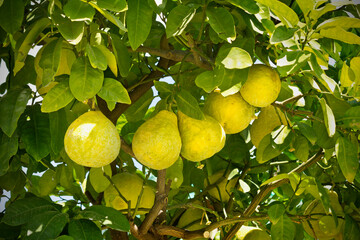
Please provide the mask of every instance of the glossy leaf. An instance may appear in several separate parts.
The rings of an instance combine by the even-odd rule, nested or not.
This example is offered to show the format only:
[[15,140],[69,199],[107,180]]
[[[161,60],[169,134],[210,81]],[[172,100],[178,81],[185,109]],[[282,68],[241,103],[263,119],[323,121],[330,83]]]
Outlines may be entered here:
[[103,71],[106,70],[107,66],[107,61],[106,57],[101,50],[95,47],[96,46],[92,46],[89,44],[87,44],[86,48],[86,52],[89,59],[90,63],[93,68],[97,68]]
[[229,42],[235,40],[236,36],[235,29],[234,20],[231,14],[224,8],[209,8],[206,10],[206,14],[209,20],[209,23],[212,28],[219,36],[221,38],[228,41]]
[[214,78],[214,72],[212,71],[205,71],[197,76],[195,80],[195,84],[200,88],[202,88],[205,92],[209,93],[211,92],[222,83],[220,82],[219,82],[217,78]]
[[127,30],[123,22],[119,20],[119,18],[107,11],[101,8],[93,2],[88,2],[89,6],[90,5],[103,15],[103,16],[116,26],[122,31],[127,32]]
[[343,118],[341,119],[340,120],[344,122],[345,126],[352,128],[356,130],[360,130],[360,106],[356,106],[352,107],[346,111]]
[[14,34],[20,27],[22,23],[24,15],[24,4],[22,0],[5,0],[1,6],[0,7],[0,26],[7,32],[11,34]]
[[121,213],[115,209],[110,207],[106,207],[101,205],[96,205],[98,206],[92,206],[86,209],[79,214],[84,218],[92,219],[93,220],[98,221],[102,224],[119,231],[124,231],[126,232],[130,230],[130,226],[129,222],[125,216]]
[[57,11],[52,15],[52,19],[57,27],[59,31],[65,40],[71,44],[76,45],[80,42],[83,36],[84,32],[84,22],[80,21],[78,22],[74,22],[72,21],[61,13]]
[[287,215],[283,215],[278,219],[277,223],[272,225],[271,228],[271,235],[273,240],[285,240],[294,239],[295,235],[296,228],[295,225]]
[[315,54],[311,54],[309,64],[315,75],[316,77],[317,75],[317,80],[328,90],[331,92],[335,92],[333,91],[335,90],[337,85],[335,81],[333,79],[326,75],[324,71],[321,67],[317,61]]
[[117,63],[115,56],[109,49],[102,45],[96,45],[98,46],[94,46],[94,47],[99,49],[105,56],[107,63],[107,64],[112,72],[115,76],[116,77],[118,76],[118,72]]
[[312,145],[315,144],[317,138],[312,127],[305,123],[299,122],[297,122],[297,124],[301,132],[309,141]]
[[296,1],[300,8],[303,13],[303,14],[308,21],[308,14],[313,8],[315,1],[313,0],[296,0]]
[[47,114],[40,112],[40,105],[35,105],[27,111],[28,120],[22,124],[21,129],[21,139],[25,146],[27,153],[31,155],[36,161],[39,161],[50,153],[51,148],[50,147],[51,139],[49,122],[49,118]]
[[338,27],[342,28],[346,30],[350,28],[360,28],[360,19],[351,17],[344,16],[341,16],[337,17],[331,18],[325,21],[318,25],[317,29],[322,29],[334,27]]
[[280,42],[285,41],[293,37],[295,32],[296,32],[296,29],[292,28],[288,28],[284,26],[278,26],[273,33],[272,37],[271,35],[270,43],[276,43]]
[[130,122],[136,122],[141,120],[144,116],[149,106],[150,105],[154,98],[152,90],[149,90],[138,100],[131,105],[125,112],[126,119]]
[[272,205],[271,205],[268,211],[268,214],[270,219],[273,224],[277,224],[278,220],[280,220],[283,215],[284,215],[286,210],[283,204],[277,203]]
[[258,6],[254,0],[249,0],[245,1],[239,0],[227,0],[227,2],[229,2],[235,6],[236,6],[243,9],[244,10],[252,14],[257,14],[260,10],[259,6]]
[[111,184],[109,180],[103,175],[105,174],[110,177],[112,176],[111,168],[110,165],[106,165],[106,166],[99,168],[91,168],[90,171],[89,175],[89,179],[95,191],[99,193],[102,192]]
[[64,107],[70,103],[74,98],[74,97],[70,89],[69,83],[69,79],[64,79],[59,83],[52,88],[45,96],[42,103],[41,110],[43,112],[54,112]]
[[294,146],[295,150],[294,153],[297,158],[304,162],[307,160],[309,155],[310,149],[308,142],[308,141],[305,137],[301,136],[296,136]]
[[[114,79],[110,78],[105,78],[104,81],[103,86],[100,91],[99,90],[98,96],[102,98],[109,104],[118,102],[121,103],[130,104],[131,100],[127,91],[120,82]],[[112,106],[114,107],[108,109],[112,110],[116,106]]]
[[356,146],[349,140],[347,138],[343,137],[339,137],[336,142],[335,149],[336,154],[340,168],[342,172],[345,177],[349,182],[353,182],[358,169],[359,169],[359,162],[357,150]]
[[46,86],[46,85],[54,80],[55,75],[57,72],[59,68],[61,52],[63,39],[61,37],[57,40],[52,41],[45,46],[41,54],[39,65],[42,69],[43,70],[42,77],[42,86]]
[[66,113],[64,109],[60,109],[60,110],[53,112],[49,114],[50,129],[51,139],[51,147],[52,151],[56,154],[59,154],[63,148],[64,144],[64,137],[69,124],[68,123],[66,117]]
[[31,92],[30,88],[26,86],[25,88],[15,88],[8,91],[0,100],[0,112],[5,114],[0,114],[0,126],[4,133],[10,137],[11,137],[17,127],[17,123],[21,115],[24,111],[26,107],[27,103],[31,96]]
[[168,38],[174,36],[181,35],[191,20],[194,16],[196,12],[196,9],[183,5],[178,5],[178,6],[172,9],[168,16],[166,27],[166,34]]
[[256,153],[256,159],[259,163],[263,163],[268,161],[280,155],[281,154],[281,150],[276,148],[271,142],[272,141],[271,136],[270,134],[266,136],[261,140]]
[[49,211],[42,213],[40,213],[33,217],[24,227],[24,229],[26,232],[24,239],[31,240],[52,239],[56,237],[61,233],[67,222],[69,217],[67,213],[61,213],[57,211]]
[[70,221],[68,228],[69,235],[78,240],[93,240],[102,239],[102,234],[100,228],[93,222],[89,220],[83,219],[78,219],[80,220],[73,219],[75,220]]
[[127,48],[123,42],[118,35],[112,34],[111,33],[111,37],[114,53],[116,58],[119,71],[121,76],[124,77],[128,76],[130,69],[131,65],[131,61],[129,53]]
[[134,50],[138,48],[146,39],[150,32],[152,24],[152,18],[153,12],[148,4],[147,0],[134,0],[128,2],[127,20],[128,35],[131,48]]
[[6,212],[1,221],[11,226],[16,226],[24,224],[29,222],[31,218],[35,216],[40,213],[57,210],[52,203],[41,198],[35,197],[30,197],[17,200],[7,207]]
[[331,109],[327,104],[324,98],[320,99],[322,110],[324,116],[324,120],[327,132],[328,132],[329,137],[333,137],[336,131],[336,124],[334,115]]
[[260,185],[263,186],[270,183],[280,180],[289,178],[289,175],[286,173],[281,173],[283,174],[279,174],[265,181]]
[[56,178],[56,172],[50,169],[46,170],[39,180],[38,184],[39,190],[39,194],[44,197],[50,194],[55,188],[58,182]]
[[127,9],[127,4],[126,0],[97,0],[97,3],[99,7],[107,9],[111,11],[117,12],[121,12]]
[[7,171],[9,167],[9,162],[10,158],[16,154],[18,150],[18,138],[17,134],[13,134],[10,138],[4,133],[0,131],[0,176],[4,175]]
[[175,99],[177,103],[178,107],[179,110],[185,114],[191,117],[199,120],[204,119],[204,115],[198,104],[197,100],[192,96],[190,92],[186,91],[185,89],[181,89],[175,96]]
[[227,69],[243,69],[249,67],[253,64],[253,62],[249,53],[242,49],[237,47],[234,47],[230,48],[226,56],[221,62]]
[[172,165],[166,170],[166,179],[170,179],[171,181],[171,187],[172,189],[176,189],[180,187],[182,185],[183,181],[183,161],[181,157],[179,157],[179,159]]
[[88,4],[79,0],[70,0],[64,5],[63,9],[65,14],[73,21],[83,21],[87,20],[88,21],[92,21],[94,14],[95,16],[95,11],[93,7],[92,7]]
[[90,63],[88,59],[84,57],[79,57],[74,63],[72,67],[69,82],[70,89],[72,93],[77,100],[82,101],[94,97],[100,90],[103,84],[104,74],[101,70],[92,68]]
[[351,32],[349,32],[340,27],[339,27],[335,26],[337,27],[328,28],[324,29],[326,28],[320,30],[320,34],[323,38],[324,37],[337,40],[350,44],[356,44],[360,45],[360,37],[357,35]]
[[296,26],[299,21],[298,15],[288,6],[280,1],[274,0],[255,0],[255,1],[264,5],[270,8],[271,11],[288,27],[292,27]]

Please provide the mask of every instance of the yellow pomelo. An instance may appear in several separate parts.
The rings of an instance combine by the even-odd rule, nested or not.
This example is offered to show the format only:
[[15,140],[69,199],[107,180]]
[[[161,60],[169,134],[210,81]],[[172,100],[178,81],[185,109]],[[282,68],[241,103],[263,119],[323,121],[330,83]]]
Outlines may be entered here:
[[120,149],[120,138],[116,128],[111,121],[107,118],[99,111],[91,111],[83,114],[70,124],[66,132],[64,142],[65,151],[72,160],[78,164],[89,167],[101,167],[110,164],[118,156]]
[[[212,188],[208,191],[209,195],[220,201],[224,202],[228,202],[230,198],[231,193],[231,189],[235,188],[235,186],[237,182],[237,178],[233,178],[229,181],[227,180],[227,176],[225,176],[224,180],[217,184],[217,186]],[[210,185],[214,183],[224,175],[225,169],[223,169],[208,177],[208,178]],[[206,187],[209,185],[207,179],[205,179],[204,182],[204,186]]]
[[[311,236],[317,239],[324,240],[329,240],[337,237],[342,234],[344,226],[344,220],[341,218],[337,218],[338,222],[337,226],[332,214],[326,215],[324,207],[319,199],[316,199],[310,203],[304,211],[304,215],[307,215],[311,214],[311,220],[302,222],[303,227],[306,232]],[[344,212],[338,200],[337,192],[331,191],[329,192],[330,204],[331,206],[337,216],[344,216]]]
[[132,148],[137,160],[144,165],[150,168],[158,170],[170,167],[179,158],[181,147],[181,140],[178,128],[178,123],[177,116],[172,112],[166,110],[162,110],[153,117],[149,119],[138,128],[134,135],[132,143]]
[[253,122],[251,127],[250,128],[250,134],[251,140],[255,147],[258,147],[261,141],[264,137],[270,133],[277,127],[281,125],[287,125],[287,121],[285,116],[283,112],[279,109],[271,105],[264,108],[262,108],[260,113],[257,119]]
[[245,101],[246,101],[253,106],[260,107],[265,107],[269,105],[276,100],[280,92],[281,86],[281,82],[278,73],[270,67],[260,64],[256,64],[252,66],[251,65],[248,75],[247,79],[244,85],[241,87],[240,92]]
[[213,118],[205,114],[205,120],[198,120],[190,117],[186,115],[179,111],[178,113],[179,125],[179,129],[182,143],[181,154],[186,159],[191,161],[198,162],[211,157],[212,156],[223,148],[225,144],[226,135],[221,125]]
[[239,240],[271,240],[271,237],[263,230],[259,228],[250,226],[242,226],[238,232],[236,234],[236,239]]
[[[128,210],[128,204],[121,198],[116,189],[117,188],[121,194],[126,200],[130,202],[131,209],[135,209],[141,190],[143,186],[144,182],[142,178],[135,174],[125,172],[114,175],[111,179],[116,188],[111,184],[104,192],[104,198],[106,206],[114,208],[118,210]],[[137,214],[143,214],[149,211],[143,209],[151,209],[154,203],[155,197],[155,193],[153,189],[149,186],[145,185],[139,204]]]
[[245,101],[241,96],[239,92],[225,97],[217,92],[212,92],[208,97],[205,102],[204,108],[204,112],[217,120],[225,130],[226,134],[234,134],[239,132],[245,129],[249,124],[251,120],[255,117],[254,113],[255,109]]

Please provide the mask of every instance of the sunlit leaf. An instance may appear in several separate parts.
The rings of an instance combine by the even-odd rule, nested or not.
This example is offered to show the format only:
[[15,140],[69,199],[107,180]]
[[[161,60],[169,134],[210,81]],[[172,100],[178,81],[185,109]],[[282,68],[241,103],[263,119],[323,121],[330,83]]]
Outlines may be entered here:
[[92,168],[90,169],[89,178],[90,181],[92,186],[93,186],[95,191],[99,193],[102,192],[111,184],[109,180],[103,175],[105,174],[110,177],[112,176],[111,168],[110,165],[106,165],[106,166],[99,168]]
[[345,177],[349,182],[353,182],[356,174],[359,167],[359,162],[357,150],[356,146],[349,140],[347,138],[343,137],[339,137],[336,142],[335,149],[336,154],[340,168]]
[[183,5],[178,5],[178,6],[172,9],[168,16],[166,27],[166,34],[168,38],[174,36],[181,35],[183,31],[184,31],[188,24],[194,16],[196,12],[196,9]]
[[288,216],[284,214],[278,219],[277,223],[272,225],[271,228],[271,235],[273,240],[279,240],[294,239],[295,235],[296,229],[295,225]]
[[97,3],[99,7],[107,9],[111,11],[117,12],[121,12],[126,10],[127,8],[127,4],[126,0],[97,0]]
[[192,96],[190,92],[189,92],[184,89],[180,89],[182,90],[176,94],[175,99],[177,103],[179,110],[185,114],[193,118],[201,120],[204,118],[204,115],[198,104],[197,100]]
[[86,52],[89,59],[90,63],[93,68],[97,68],[103,71],[106,70],[107,66],[107,61],[106,57],[101,50],[97,48],[94,45],[94,47],[89,44],[87,44],[86,47]]
[[110,78],[105,78],[104,81],[103,86],[99,92],[98,91],[98,95],[106,101],[123,103],[128,104],[132,103],[131,102],[130,98],[127,91],[120,82],[114,79]]
[[112,34],[111,33],[111,37],[114,53],[116,58],[119,71],[121,76],[123,77],[127,77],[129,73],[131,65],[131,61],[130,56],[128,52],[127,48],[123,42],[118,35]]
[[80,0],[70,0],[64,5],[63,9],[65,14],[73,21],[86,21],[84,20],[92,21],[94,14],[95,16],[95,11],[93,7],[92,7],[88,4]]
[[249,53],[242,49],[237,47],[234,47],[230,48],[226,56],[221,62],[227,69],[241,69],[249,67],[253,64],[253,62]]
[[278,26],[273,33],[272,37],[271,35],[270,43],[276,43],[284,41],[289,39],[293,37],[297,29],[292,28],[288,28],[284,26]]
[[243,10],[247,11],[252,14],[257,14],[260,10],[259,6],[258,6],[254,0],[249,0],[245,1],[239,0],[227,0],[227,2],[229,2],[235,6],[236,6],[243,9]]
[[74,97],[70,89],[69,83],[69,79],[65,79],[59,83],[50,90],[45,96],[41,107],[41,111],[44,112],[53,112],[58,110],[64,107],[71,102],[74,98]]
[[360,45],[360,37],[357,35],[351,32],[349,32],[340,27],[339,27],[335,26],[337,27],[326,28],[320,30],[320,34],[323,38],[324,37],[337,40],[350,44],[356,44]]
[[268,211],[268,214],[270,219],[273,224],[276,224],[281,217],[285,214],[285,210],[286,210],[283,204],[277,203],[272,205],[271,205]]
[[234,20],[232,16],[229,12],[229,11],[224,8],[218,7],[220,8],[210,8],[206,9],[206,14],[209,20],[209,23],[212,28],[219,36],[221,38],[230,42],[236,39],[236,35],[235,28]]
[[42,52],[39,64],[43,71],[42,76],[42,86],[46,86],[46,85],[54,80],[55,75],[57,72],[59,68],[61,54],[62,44],[63,39],[59,38],[58,40],[51,41],[50,43],[45,46]]
[[336,129],[336,124],[334,115],[331,109],[327,104],[324,98],[322,98],[321,97],[320,102],[322,109],[322,111],[324,116],[324,120],[325,124],[329,137],[333,137],[335,133]]

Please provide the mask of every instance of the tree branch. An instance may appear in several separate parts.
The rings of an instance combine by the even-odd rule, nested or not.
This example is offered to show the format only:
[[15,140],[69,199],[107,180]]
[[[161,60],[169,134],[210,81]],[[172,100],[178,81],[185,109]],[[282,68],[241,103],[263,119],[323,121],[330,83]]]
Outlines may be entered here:
[[209,238],[210,234],[210,232],[205,230],[206,231],[202,230],[190,231],[186,230],[173,226],[160,225],[156,225],[155,228],[156,232],[160,235],[166,235],[184,239],[190,239],[205,238]]
[[[259,193],[255,196],[251,203],[244,212],[242,216],[242,217],[246,217],[251,216],[264,197],[268,194],[274,189],[284,184],[289,182],[289,178],[287,178],[272,182],[266,185],[261,188]],[[295,173],[293,172],[299,173],[303,171],[321,159],[323,155],[323,149],[320,149],[316,154],[305,162],[300,165],[288,173]],[[244,223],[240,222],[233,226],[227,234],[224,239],[224,240],[228,240],[232,239],[243,224]]]

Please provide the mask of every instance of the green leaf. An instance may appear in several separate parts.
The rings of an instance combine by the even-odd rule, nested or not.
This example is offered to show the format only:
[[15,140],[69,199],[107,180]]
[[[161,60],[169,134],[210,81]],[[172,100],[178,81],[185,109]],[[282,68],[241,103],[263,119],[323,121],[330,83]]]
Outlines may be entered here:
[[25,60],[28,55],[29,50],[32,48],[34,43],[42,31],[49,25],[50,25],[50,20],[47,18],[43,18],[38,20],[29,27],[25,33],[25,37],[23,41],[20,43],[20,47],[17,48],[15,53],[15,57],[14,76],[24,65]]
[[357,148],[351,141],[344,137],[339,137],[336,142],[335,149],[336,154],[340,168],[342,172],[345,177],[349,182],[353,182],[356,174],[359,167],[359,161],[358,157]]
[[16,226],[24,224],[30,221],[30,219],[36,215],[50,210],[52,211],[56,209],[53,204],[41,198],[35,197],[29,197],[27,198],[19,199],[10,204],[6,209],[5,214],[1,221],[11,226]]
[[277,203],[272,205],[271,205],[269,209],[268,208],[268,213],[270,220],[273,224],[277,224],[278,220],[280,220],[282,216],[286,213],[286,210],[283,204],[279,203]]
[[50,153],[51,147],[50,148],[51,138],[50,132],[49,119],[48,114],[42,113],[39,105],[35,105],[26,111],[28,117],[27,121],[24,122],[21,127],[21,141],[25,144],[25,148],[28,154],[32,156],[36,161],[39,161]]
[[233,48],[228,49],[227,48],[228,52],[226,56],[221,62],[227,69],[243,69],[252,66],[253,62],[249,53],[246,51],[240,48],[236,47],[231,47]]
[[323,38],[324,37],[337,40],[350,44],[356,44],[360,45],[360,37],[357,35],[351,32],[349,32],[340,27],[336,27],[338,26],[334,27],[323,29],[320,30],[320,34]]
[[94,97],[101,89],[103,84],[104,74],[102,70],[92,68],[90,63],[88,59],[84,57],[80,57],[75,60],[71,69],[71,73],[69,81],[70,90],[77,100],[82,101]]
[[280,1],[274,0],[255,0],[255,1],[264,5],[270,8],[271,11],[288,27],[295,27],[299,21],[298,15],[288,6]]
[[335,118],[331,109],[327,104],[325,99],[321,97],[320,102],[322,109],[322,111],[324,116],[324,120],[325,124],[329,137],[333,137],[335,135],[336,129],[336,125]]
[[110,11],[119,12],[125,11],[127,8],[127,4],[126,0],[97,0],[97,3],[100,8],[104,8],[110,10]]
[[318,25],[316,29],[318,30],[321,29],[334,27],[338,27],[342,28],[346,30],[350,28],[360,28],[360,19],[351,17],[344,16],[341,16],[337,17],[331,18],[325,21]]
[[74,97],[70,89],[69,83],[69,79],[64,79],[59,83],[52,88],[45,96],[42,103],[41,110],[43,112],[54,112],[62,108],[63,108],[71,102],[74,98]]
[[112,72],[115,76],[116,77],[118,76],[118,72],[117,63],[115,56],[108,48],[103,45],[96,45],[94,47],[100,50],[105,56],[107,63],[107,64]]
[[237,163],[243,164],[245,159],[247,158],[249,154],[249,150],[243,138],[240,134],[232,134],[227,136],[225,148],[223,150],[227,153],[229,158],[232,162]]
[[10,137],[11,137],[17,127],[17,123],[21,115],[24,111],[26,107],[27,103],[31,96],[31,89],[27,86],[24,88],[15,88],[8,91],[0,100],[0,112],[5,114],[0,114],[0,126],[4,133]]
[[6,32],[10,34],[14,34],[20,27],[22,23],[24,15],[24,2],[21,0],[5,0],[1,6],[0,7],[0,25]]
[[295,32],[298,30],[294,28],[288,28],[284,26],[280,26],[276,28],[271,37],[270,42],[271,43],[273,44],[288,40],[289,39],[293,37]]
[[196,12],[196,9],[183,5],[178,5],[178,6],[172,9],[169,14],[167,19],[166,26],[166,34],[168,38],[179,35],[183,34],[182,33],[185,29],[194,16]]
[[62,231],[68,221],[68,213],[61,213],[57,211],[49,211],[35,215],[24,227],[25,232],[26,230],[26,235],[23,239],[29,240],[33,240],[52,239],[58,236]]
[[341,119],[339,119],[339,121],[343,121],[346,127],[349,127],[354,129],[355,130],[360,130],[360,106],[356,106],[352,107],[346,111],[343,118]]
[[68,127],[68,123],[66,117],[66,113],[64,109],[60,109],[60,110],[53,112],[49,114],[50,129],[51,139],[51,147],[52,151],[56,154],[59,154],[63,148],[64,144],[64,138],[66,131]]
[[315,54],[311,54],[310,59],[310,61],[308,61],[309,64],[314,73],[317,77],[316,79],[319,80],[322,85],[328,90],[333,93],[336,88],[337,84],[334,80],[326,75],[324,71],[319,64],[318,65],[317,59]]
[[64,5],[63,9],[65,14],[73,21],[92,21],[95,14],[95,9],[91,6],[89,4],[85,3],[80,0],[70,0]]
[[230,12],[224,8],[207,8],[206,10],[206,14],[208,18],[210,26],[219,36],[221,38],[230,42],[236,39],[236,35],[235,28],[234,20]]
[[126,17],[127,17],[128,36],[131,48],[135,50],[145,41],[150,32],[152,23],[152,19],[153,11],[148,4],[148,0],[133,0],[128,2],[128,9]]
[[171,187],[172,189],[176,189],[180,187],[182,185],[183,181],[183,161],[181,157],[179,157],[179,159],[172,165],[166,170],[166,179],[170,179],[171,181]]
[[166,92],[167,93],[171,93],[173,90],[173,85],[170,84],[166,82],[159,81],[155,81],[154,84],[155,87],[157,91],[162,93]]
[[[214,78],[214,72],[212,71],[205,71],[197,76],[195,80],[195,84],[200,88],[202,88],[205,92],[209,93],[211,92],[221,84],[221,83],[219,80],[219,78]],[[221,78],[220,80],[222,80]]]
[[[332,11],[336,9],[336,8],[337,7],[332,4],[329,3],[324,6],[316,9],[311,10],[309,14],[309,18],[312,20],[316,23],[319,18],[326,13]],[[322,3],[320,2],[319,2],[320,4]]]
[[227,2],[229,2],[235,6],[236,6],[243,9],[244,10],[252,14],[256,14],[259,13],[260,9],[259,7],[254,0],[249,0],[245,1],[241,0],[227,0]]
[[10,82],[10,88],[17,87],[23,87],[28,84],[30,83],[34,85],[36,85],[36,81],[37,75],[35,68],[34,63],[35,58],[32,56],[30,55],[29,54],[25,60],[25,64],[23,68],[18,72]]
[[179,110],[190,117],[201,120],[204,119],[204,115],[198,104],[197,100],[191,95],[191,93],[184,89],[182,89],[175,95],[175,99],[177,103],[178,107]]
[[104,173],[109,176],[111,177],[112,175],[112,173],[110,165],[106,165],[106,166],[99,168],[92,168],[90,169],[89,178],[90,182],[93,187],[95,191],[99,193],[104,191],[110,184],[110,181],[104,175]]
[[95,205],[97,206],[92,206],[86,209],[80,213],[81,216],[88,219],[98,221],[102,224],[107,226],[115,230],[122,231],[126,232],[130,230],[130,226],[129,222],[125,216],[121,213],[115,209],[110,207],[106,207],[101,205]]
[[74,239],[79,240],[94,240],[103,239],[101,231],[97,225],[93,222],[89,220],[83,219],[75,220],[75,219],[71,221],[70,222],[68,228],[69,235],[73,237]]
[[272,224],[271,229],[271,235],[273,240],[285,240],[294,239],[295,235],[296,229],[295,225],[288,216],[284,214],[278,220],[276,224]]
[[57,72],[59,68],[61,52],[63,39],[59,38],[58,40],[54,40],[47,44],[42,52],[40,60],[39,65],[43,70],[42,81],[42,86],[46,86],[46,85],[54,80],[55,75]]
[[78,22],[74,22],[62,14],[62,12],[57,11],[56,10],[52,16],[52,19],[54,22],[59,31],[65,40],[71,44],[76,45],[80,42],[83,36],[85,23],[82,21]]
[[88,2],[89,6],[90,5],[103,15],[103,16],[116,26],[122,31],[127,32],[127,30],[124,25],[123,22],[120,21],[118,17],[115,16],[109,12],[100,8],[100,7],[93,2]]
[[340,80],[342,88],[343,87],[351,87],[351,86],[353,82],[351,76],[352,71],[350,67],[344,62],[341,71]]
[[358,226],[358,222],[351,217],[352,216],[346,215],[345,216],[345,220],[344,235],[344,240],[357,240],[360,234],[360,227]]
[[58,237],[54,240],[76,240],[72,237],[67,235],[62,235]]
[[303,14],[305,17],[306,21],[308,21],[308,14],[313,8],[315,4],[315,1],[313,0],[296,0],[297,3],[303,13]]
[[249,68],[241,69],[228,69],[224,67],[217,67],[214,71],[214,78],[218,80],[216,81],[221,82],[221,83],[219,87],[221,91],[223,96],[225,96],[233,94],[239,91],[241,87],[245,82],[247,79]]
[[112,34],[111,35],[111,40],[113,47],[114,53],[116,58],[119,71],[121,76],[123,77],[127,77],[129,73],[131,65],[131,61],[129,53],[127,48],[123,42],[118,35]]
[[90,63],[93,68],[97,68],[103,71],[106,70],[107,66],[107,61],[106,57],[101,50],[95,47],[93,47],[89,44],[87,44],[86,47],[86,52],[89,59]]
[[142,120],[142,119],[145,115],[146,112],[154,98],[152,90],[149,90],[139,99],[130,106],[125,112],[126,119],[130,122],[136,122]]
[[284,179],[288,179],[289,177],[290,176],[286,173],[282,173],[280,174],[279,174],[263,182],[260,186],[263,186],[276,181]]
[[301,133],[307,138],[312,145],[314,145],[317,139],[317,138],[312,127],[305,123],[299,122],[297,122],[297,124]]
[[[105,77],[103,86],[99,92],[98,95],[102,98],[107,102],[114,102],[114,103],[118,102],[127,104],[131,104],[131,100],[129,96],[127,91],[120,82],[114,79],[110,78],[106,78]],[[114,109],[108,108],[112,111]]]
[[17,134],[14,134],[10,137],[9,137],[1,131],[0,132],[0,176],[4,175],[7,171],[9,168],[9,161],[13,155],[14,156],[17,153],[18,149],[18,138]]
[[294,153],[297,158],[304,162],[308,159],[310,148],[308,142],[306,138],[302,136],[296,136],[294,146],[295,149]]
[[271,136],[269,133],[268,135],[263,138],[260,142],[260,143],[256,152],[256,160],[260,163],[264,163],[280,155],[282,151],[274,146],[273,147]]
[[48,169],[48,170],[44,172],[44,173],[40,178],[38,184],[39,192],[40,196],[42,196],[44,197],[49,195],[54,190],[57,185],[58,182],[56,177],[56,173],[54,170]]

